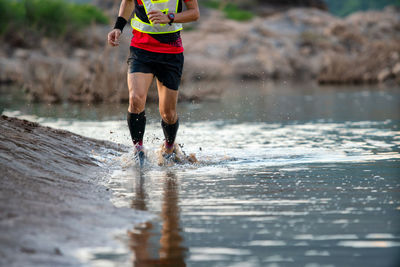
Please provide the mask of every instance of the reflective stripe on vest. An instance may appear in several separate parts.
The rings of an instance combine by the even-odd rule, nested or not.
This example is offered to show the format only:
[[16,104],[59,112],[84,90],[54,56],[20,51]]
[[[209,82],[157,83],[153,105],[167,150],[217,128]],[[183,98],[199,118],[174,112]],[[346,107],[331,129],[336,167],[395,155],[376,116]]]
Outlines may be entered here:
[[[172,23],[172,25],[166,24],[154,24],[150,21],[149,23],[144,22],[138,18],[135,13],[135,17],[131,19],[131,27],[138,31],[151,34],[158,34],[171,33],[176,32],[182,30],[182,24],[178,23]],[[142,0],[143,4],[146,14],[152,10],[161,10],[164,14],[173,13],[177,13],[178,9],[178,5],[180,0]]]

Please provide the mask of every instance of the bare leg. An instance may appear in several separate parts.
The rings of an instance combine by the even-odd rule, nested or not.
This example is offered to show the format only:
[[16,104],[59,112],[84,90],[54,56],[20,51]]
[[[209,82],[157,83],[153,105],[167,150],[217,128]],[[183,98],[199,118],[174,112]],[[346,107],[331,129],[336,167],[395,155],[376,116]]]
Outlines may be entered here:
[[132,140],[136,150],[136,152],[143,150],[143,138],[145,130],[146,120],[145,111],[145,107],[148,89],[153,79],[153,74],[143,73],[133,73],[128,75],[129,101],[129,105],[128,109],[127,120]]
[[147,97],[148,90],[150,86],[153,79],[154,75],[150,73],[129,73],[127,79],[128,79],[129,99],[129,104],[128,111],[131,113],[139,113],[144,111]]
[[178,91],[169,89],[160,82],[157,80],[158,93],[159,97],[159,111],[161,116],[164,121],[165,122],[169,124],[174,124],[177,120],[178,118],[176,109],[177,105],[178,95]]
[[[178,119],[177,111],[176,111],[178,96],[178,91],[176,90],[172,90],[163,85],[162,83],[157,80],[158,93],[159,97],[159,111],[162,118],[164,124],[169,125],[173,125],[177,123]],[[166,152],[171,154],[173,150],[173,146],[169,147],[166,147]],[[173,142],[175,140],[172,140],[172,144]],[[165,135],[165,130],[164,133]],[[167,140],[167,135],[166,138]]]

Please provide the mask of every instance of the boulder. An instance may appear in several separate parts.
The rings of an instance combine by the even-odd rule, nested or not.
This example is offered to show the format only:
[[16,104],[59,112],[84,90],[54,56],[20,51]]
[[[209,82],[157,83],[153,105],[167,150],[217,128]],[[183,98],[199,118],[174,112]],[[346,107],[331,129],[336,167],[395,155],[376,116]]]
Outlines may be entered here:
[[397,76],[396,77],[400,76],[400,62],[397,63],[393,66],[392,71],[393,75]]
[[379,82],[383,82],[389,78],[391,74],[391,70],[388,68],[386,68],[382,70],[378,73],[377,78],[377,79]]
[[23,79],[23,63],[21,60],[13,58],[6,58],[2,57],[4,58],[0,58],[0,84],[3,83],[11,83],[13,82],[22,83]]

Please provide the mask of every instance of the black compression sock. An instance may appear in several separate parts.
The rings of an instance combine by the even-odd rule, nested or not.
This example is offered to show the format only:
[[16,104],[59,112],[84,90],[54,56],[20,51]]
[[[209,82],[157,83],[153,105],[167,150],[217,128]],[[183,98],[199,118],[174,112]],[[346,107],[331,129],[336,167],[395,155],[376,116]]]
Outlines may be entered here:
[[127,116],[127,120],[132,140],[135,145],[137,144],[141,146],[143,141],[143,138],[145,130],[146,120],[145,111],[142,112],[138,114],[128,112]]
[[162,120],[161,123],[163,130],[166,142],[166,145],[171,147],[174,143],[179,126],[179,119],[178,119],[175,124],[168,124]]

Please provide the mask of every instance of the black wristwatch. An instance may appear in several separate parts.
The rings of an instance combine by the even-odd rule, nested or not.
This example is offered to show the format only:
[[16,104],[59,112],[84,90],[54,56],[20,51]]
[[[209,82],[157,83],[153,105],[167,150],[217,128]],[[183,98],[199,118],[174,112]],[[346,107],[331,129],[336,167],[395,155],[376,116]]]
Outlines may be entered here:
[[172,25],[173,21],[174,21],[175,17],[174,13],[170,13],[169,12],[168,17],[170,20],[171,21],[167,24]]

